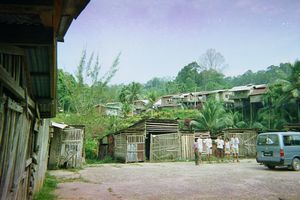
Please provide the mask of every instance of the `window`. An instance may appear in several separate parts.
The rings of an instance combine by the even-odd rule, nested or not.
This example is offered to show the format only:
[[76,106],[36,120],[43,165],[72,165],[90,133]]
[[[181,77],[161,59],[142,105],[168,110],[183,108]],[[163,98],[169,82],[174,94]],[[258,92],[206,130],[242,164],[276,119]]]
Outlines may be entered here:
[[300,135],[292,135],[294,136],[290,135],[285,136],[283,137],[284,145],[287,146],[300,146]]
[[263,145],[274,146],[278,146],[279,144],[279,142],[278,135],[274,134],[269,134],[271,135],[259,135],[258,137],[257,144],[258,146]]
[[292,136],[288,135],[289,136],[283,136],[283,141],[285,146],[291,146],[292,144],[292,139],[293,141]]
[[294,137],[294,145],[300,146],[300,135],[296,135],[292,137]]

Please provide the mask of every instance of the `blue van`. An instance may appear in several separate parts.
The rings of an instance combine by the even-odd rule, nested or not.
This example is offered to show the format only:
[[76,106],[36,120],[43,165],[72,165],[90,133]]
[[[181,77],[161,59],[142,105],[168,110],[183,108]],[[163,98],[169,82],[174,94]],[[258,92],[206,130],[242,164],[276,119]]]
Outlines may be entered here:
[[259,134],[257,138],[256,153],[256,159],[258,163],[262,163],[270,169],[274,169],[277,166],[285,166],[292,167],[293,170],[298,171],[300,170],[300,132],[269,132],[267,133],[263,133]]

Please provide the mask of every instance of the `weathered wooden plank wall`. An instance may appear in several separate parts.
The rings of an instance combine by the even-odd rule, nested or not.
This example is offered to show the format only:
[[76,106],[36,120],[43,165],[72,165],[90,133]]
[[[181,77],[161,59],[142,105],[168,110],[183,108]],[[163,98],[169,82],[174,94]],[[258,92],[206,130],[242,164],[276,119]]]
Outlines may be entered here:
[[121,134],[114,135],[115,149],[114,155],[116,159],[121,160],[126,162],[127,150],[127,144],[126,135],[121,133]]
[[34,178],[36,180],[34,186],[34,192],[39,191],[43,184],[43,180],[44,180],[47,169],[48,156],[49,144],[49,129],[50,121],[49,119],[45,119],[39,122],[41,122],[42,123],[37,123],[38,125],[38,131],[34,133],[38,135],[35,137],[37,138],[36,145],[36,149],[37,153],[36,155],[37,165],[35,165],[35,169]]
[[53,169],[57,168],[61,166],[70,167],[81,167],[84,160],[83,153],[84,128],[77,128],[73,127],[62,129],[53,127],[54,131],[53,130],[52,136],[50,140],[50,146],[49,161],[48,165],[49,169]]
[[135,162],[144,161],[145,149],[145,139],[144,135],[139,134],[141,135],[128,135],[127,138],[127,151],[126,162]]
[[193,160],[194,158],[194,153],[193,148],[194,138],[195,138],[194,134],[182,134],[181,137],[181,143],[182,155],[181,153],[182,160]]
[[180,160],[181,158],[181,140],[180,133],[176,132],[178,133],[174,133],[155,135],[151,135],[151,141],[150,156],[150,160],[151,162],[160,161],[169,161]]
[[[1,46],[0,51],[0,124],[0,200],[13,199],[31,199],[34,187],[39,188],[44,179],[45,166],[47,161],[44,156],[48,140],[47,133],[47,124],[45,124],[44,129],[38,130],[39,136],[35,135],[34,125],[41,120],[35,118],[39,115],[34,103],[28,95],[28,90],[27,85],[29,81],[26,73],[26,67],[24,64],[24,53],[21,48],[11,47],[5,47]],[[44,172],[38,170],[42,168]],[[37,185],[34,183],[40,183]]]
[[239,147],[239,152],[240,156],[245,156],[254,157],[256,154],[256,144],[257,132],[256,130],[252,130],[244,129],[246,130],[240,129],[241,130],[236,130],[232,129],[234,130],[226,130],[224,134],[224,138],[228,138],[230,139],[233,134],[237,134],[236,135],[239,139],[240,142]]
[[1,178],[1,187],[0,189],[1,199],[22,199],[21,198],[27,199],[27,186],[31,170],[25,166],[29,154],[28,151],[28,146],[30,134],[30,130],[31,120],[25,113],[20,105],[13,101],[8,97],[4,106],[5,120],[1,134],[1,150],[0,148],[1,156],[0,168]]
[[64,129],[61,135],[62,145],[59,164],[62,165],[66,163],[68,164],[65,164],[69,167],[81,167],[82,165],[83,158],[82,157],[83,141],[84,135],[84,130],[82,129],[76,128],[70,127],[72,128],[68,128]]

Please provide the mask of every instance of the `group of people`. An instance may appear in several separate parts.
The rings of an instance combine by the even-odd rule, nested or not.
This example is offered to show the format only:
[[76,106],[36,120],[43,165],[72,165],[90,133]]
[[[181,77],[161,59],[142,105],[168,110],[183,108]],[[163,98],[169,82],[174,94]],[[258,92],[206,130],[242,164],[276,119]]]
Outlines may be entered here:
[[[239,162],[238,153],[239,155],[239,140],[235,134],[233,134],[230,139],[226,138],[225,137],[225,142],[220,135],[219,135],[215,141],[216,145],[216,155],[218,159],[218,160],[222,159],[222,161],[225,156],[227,160],[230,160],[230,157],[232,154],[233,162],[235,161]],[[206,157],[207,161],[210,161],[210,158],[212,154],[212,147],[213,141],[209,135],[208,137],[204,139],[200,137],[201,138],[195,138],[195,143],[194,141],[193,147],[195,155],[195,164],[199,166],[199,161],[202,162],[202,154],[206,152]]]

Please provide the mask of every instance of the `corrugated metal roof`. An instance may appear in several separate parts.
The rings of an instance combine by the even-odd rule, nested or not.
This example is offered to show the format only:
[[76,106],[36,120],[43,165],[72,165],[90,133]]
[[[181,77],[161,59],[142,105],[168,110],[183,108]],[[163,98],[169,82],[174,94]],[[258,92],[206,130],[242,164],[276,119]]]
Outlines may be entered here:
[[265,94],[267,93],[267,88],[257,88],[259,89],[254,89],[249,95],[251,96]]
[[52,122],[51,121],[51,126],[62,129],[66,129],[64,128],[69,127],[67,126],[69,125],[60,123]]
[[230,89],[229,91],[233,92],[236,91],[244,91],[252,89],[254,86],[255,85],[248,85],[244,86],[237,86]]

